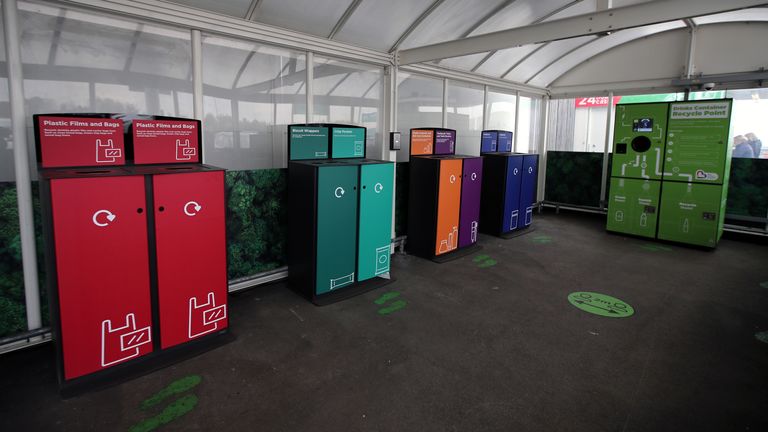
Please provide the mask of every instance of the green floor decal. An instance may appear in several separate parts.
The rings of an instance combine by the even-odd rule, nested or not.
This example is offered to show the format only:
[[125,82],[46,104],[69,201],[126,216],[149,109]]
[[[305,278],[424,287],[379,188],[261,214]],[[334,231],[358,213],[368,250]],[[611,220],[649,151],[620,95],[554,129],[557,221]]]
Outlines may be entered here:
[[489,259],[479,264],[478,267],[483,268],[487,268],[493,266],[497,264],[497,261],[492,259]]
[[170,396],[185,392],[199,385],[202,380],[201,376],[197,375],[191,375],[175,381],[159,392],[142,402],[141,407],[142,409],[146,409],[158,404]]
[[188,413],[194,409],[198,402],[198,398],[194,395],[186,395],[176,400],[165,408],[159,415],[143,421],[135,425],[128,430],[131,432],[149,432],[182,416]]
[[382,305],[391,300],[399,296],[400,294],[399,292],[391,291],[393,292],[389,292],[385,293],[373,302],[378,305]]
[[645,250],[654,252],[665,251],[671,251],[672,249],[666,246],[658,244],[651,243],[647,243],[640,246],[640,247]]
[[603,294],[591,292],[575,292],[568,295],[568,300],[571,304],[584,311],[601,316],[616,318],[624,318],[634,315],[634,310],[631,306],[619,299]]
[[399,310],[403,308],[407,305],[407,302],[403,300],[397,300],[388,306],[384,308],[379,309],[378,312],[381,315],[387,315]]
[[532,238],[532,242],[538,244],[547,244],[552,242],[552,238],[549,236],[543,235],[539,235]]
[[473,262],[478,263],[485,260],[489,258],[489,256],[487,255],[481,254],[475,257],[474,256]]
[[480,268],[485,268],[493,266],[497,264],[497,260],[491,259],[490,255],[481,254],[475,257],[474,256],[473,262],[478,264],[479,269]]
[[760,287],[764,288],[768,288],[768,281],[760,283]]
[[[198,399],[196,395],[192,394],[188,394],[175,400],[165,407],[159,414],[140,422],[129,429],[130,432],[149,432],[178,418],[183,416],[193,410],[198,405]],[[180,394],[188,391],[196,387],[202,381],[202,377],[198,375],[191,375],[186,377],[176,380],[157,393],[143,401],[140,406],[142,410],[146,410],[157,405],[171,396]]]
[[760,341],[764,343],[768,343],[768,331],[764,331],[755,334],[755,338]]

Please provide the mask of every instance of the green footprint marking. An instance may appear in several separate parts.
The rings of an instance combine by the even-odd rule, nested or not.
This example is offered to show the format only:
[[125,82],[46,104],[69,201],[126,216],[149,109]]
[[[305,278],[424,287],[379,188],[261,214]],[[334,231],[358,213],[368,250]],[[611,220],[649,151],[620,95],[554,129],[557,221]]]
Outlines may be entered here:
[[479,264],[478,267],[483,268],[487,268],[493,266],[497,264],[497,261],[492,259],[489,259]]
[[391,291],[393,292],[389,292],[385,293],[373,302],[378,305],[382,305],[391,300],[399,296],[400,294],[399,292]]
[[489,256],[487,255],[482,254],[477,256],[472,260],[476,263],[478,263],[485,260],[489,258]]
[[389,305],[389,306],[379,309],[378,312],[381,315],[387,315],[392,313],[403,308],[407,305],[407,302],[403,300],[397,300]]
[[547,244],[552,242],[552,238],[549,236],[544,235],[540,235],[532,238],[532,241],[537,244]]
[[154,395],[142,402],[141,407],[144,410],[156,405],[171,396],[185,392],[199,385],[202,380],[201,376],[197,375],[191,375],[175,381]]
[[186,395],[176,400],[165,408],[161,413],[154,417],[145,420],[133,426],[128,430],[131,432],[149,432],[178,418],[188,413],[194,409],[199,401],[196,395]]
[[760,341],[764,343],[768,343],[768,331],[764,331],[755,334],[755,338]]
[[642,249],[653,252],[666,251],[671,251],[672,249],[668,247],[662,245],[649,243],[647,243],[640,246]]
[[760,283],[760,287],[765,288],[767,288],[768,290],[768,281]]

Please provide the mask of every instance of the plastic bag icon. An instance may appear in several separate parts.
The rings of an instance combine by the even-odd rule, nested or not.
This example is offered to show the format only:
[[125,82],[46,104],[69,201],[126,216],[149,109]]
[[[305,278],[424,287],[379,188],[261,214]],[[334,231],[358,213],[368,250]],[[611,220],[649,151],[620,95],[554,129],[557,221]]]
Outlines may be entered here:
[[197,298],[192,296],[189,300],[189,318],[188,335],[190,339],[218,330],[218,322],[226,319],[227,315],[226,304],[217,306],[216,305],[215,297],[213,292],[207,293],[207,302],[202,304],[198,304]]
[[189,140],[185,139],[183,144],[180,139],[176,139],[176,160],[183,161],[187,161],[192,159],[192,157],[196,156],[196,148],[191,146]]
[[102,336],[101,365],[105,367],[136,357],[140,354],[140,346],[151,342],[151,326],[146,326],[137,330],[135,316],[132,312],[125,316],[125,325],[121,327],[113,327],[112,320],[106,320],[102,321],[102,325],[101,338]]

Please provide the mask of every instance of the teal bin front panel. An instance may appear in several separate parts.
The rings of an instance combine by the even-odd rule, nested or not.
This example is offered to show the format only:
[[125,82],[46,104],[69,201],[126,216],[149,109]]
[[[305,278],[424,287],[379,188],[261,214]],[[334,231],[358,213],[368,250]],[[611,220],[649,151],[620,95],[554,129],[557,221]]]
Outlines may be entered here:
[[390,253],[394,176],[394,163],[389,163],[360,165],[360,199],[358,267],[358,280],[362,281],[389,272],[390,262]]
[[[330,165],[319,167],[318,172],[317,211],[317,249],[316,294],[323,294],[354,283],[357,233],[357,197],[358,167],[351,165]],[[307,238],[307,246],[312,243]]]

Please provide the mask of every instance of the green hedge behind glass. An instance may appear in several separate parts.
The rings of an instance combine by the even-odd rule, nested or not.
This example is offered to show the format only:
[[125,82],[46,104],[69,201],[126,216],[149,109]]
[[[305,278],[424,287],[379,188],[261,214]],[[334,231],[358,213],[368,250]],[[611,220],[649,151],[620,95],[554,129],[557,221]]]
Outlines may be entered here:
[[[228,277],[232,280],[279,268],[286,265],[286,241],[287,235],[285,198],[287,179],[287,172],[283,169],[268,169],[264,170],[226,172],[227,211]],[[26,319],[16,187],[15,183],[0,183],[0,338],[26,330]],[[38,257],[44,325],[48,325],[48,306],[46,296],[38,184],[34,181],[33,188],[35,219],[35,229],[37,236]]]

